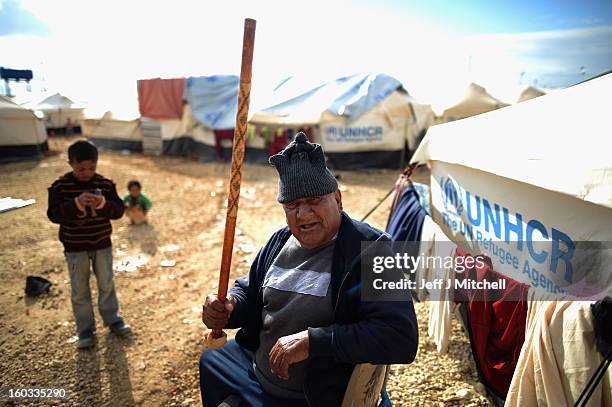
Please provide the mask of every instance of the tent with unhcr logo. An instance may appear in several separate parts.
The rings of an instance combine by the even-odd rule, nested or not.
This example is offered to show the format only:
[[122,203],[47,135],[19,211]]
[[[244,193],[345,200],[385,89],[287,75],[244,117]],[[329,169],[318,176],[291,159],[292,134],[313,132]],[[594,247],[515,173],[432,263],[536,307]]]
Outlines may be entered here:
[[[400,168],[407,159],[406,152],[413,152],[429,126],[433,125],[434,115],[429,105],[420,104],[410,97],[397,80],[384,74],[361,74],[339,78],[329,82],[306,83],[296,78],[285,79],[273,90],[253,91],[245,156],[246,162],[267,163],[268,157],[283,149],[298,131],[304,131],[314,141],[322,144],[331,166],[337,169],[386,168]],[[199,77],[142,80],[138,82],[140,118],[112,113],[96,116],[86,111],[81,121],[83,133],[103,148],[137,151],[154,152],[158,154],[184,156],[206,161],[222,160],[230,158],[235,121],[239,78],[231,74]]]
[[[599,101],[612,91],[612,74],[561,91],[469,119],[436,126],[431,129],[412,159],[413,163],[428,164],[431,170],[431,202],[433,218],[454,241],[464,242],[466,247],[475,252],[487,252],[486,247],[496,243],[519,262],[510,262],[491,256],[497,269],[528,284],[537,274],[549,286],[567,287],[580,281],[580,273],[569,266],[569,260],[580,242],[612,242],[612,162],[609,155],[610,126],[605,107]],[[550,246],[547,251],[536,247],[545,243]],[[605,285],[612,289],[611,274]],[[528,273],[527,267],[540,273]]]
[[451,268],[415,269],[416,279],[426,275],[464,281],[469,277],[482,280],[483,276],[506,281],[498,298],[487,298],[491,291],[468,290],[457,286],[434,299],[432,292],[416,294],[422,299],[430,298],[429,332],[440,352],[446,351],[454,300],[459,304],[458,315],[468,334],[479,375],[496,406],[572,405],[593,386],[588,406],[612,406],[611,374],[604,364],[610,353],[602,343],[602,335],[610,326],[599,326],[598,307],[606,307],[599,300],[612,295],[612,166],[609,153],[610,125],[607,106],[601,103],[612,91],[612,74],[608,73],[592,80],[502,109],[466,119],[436,126],[429,131],[410,161],[415,165],[427,165],[430,170],[430,188],[427,197],[429,213],[404,209],[410,205],[424,206],[413,199],[415,189],[410,181],[399,195],[391,216],[390,226],[417,224],[410,213],[420,213],[420,253],[434,253],[438,242],[444,243],[442,251],[456,259],[481,258],[486,260],[484,265],[471,267],[467,275]]
[[398,80],[384,74],[357,74],[325,82],[311,83],[307,85],[298,78],[289,78],[280,84],[274,91],[267,107],[255,112],[249,122],[257,128],[269,128],[273,133],[280,129],[290,129],[294,132],[300,129],[309,129],[308,135],[322,145],[331,166],[338,169],[383,168],[398,168],[403,165],[406,157],[406,145],[412,152],[416,148],[419,138],[433,122],[434,116],[430,106],[420,104],[410,97]]

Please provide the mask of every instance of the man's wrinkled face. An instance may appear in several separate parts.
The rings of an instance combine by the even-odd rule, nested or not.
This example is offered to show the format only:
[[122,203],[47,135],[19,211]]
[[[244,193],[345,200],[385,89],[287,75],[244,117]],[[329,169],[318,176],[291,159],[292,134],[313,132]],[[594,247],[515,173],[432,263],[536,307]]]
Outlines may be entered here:
[[342,209],[341,194],[338,189],[336,192],[321,196],[304,198],[297,199],[288,203],[283,204],[288,226],[291,232],[304,248],[314,249],[330,241],[338,232],[341,220],[341,213]]
[[80,181],[89,181],[94,175],[96,171],[97,161],[89,160],[79,161],[81,162],[72,161],[68,161],[73,170],[74,176]]

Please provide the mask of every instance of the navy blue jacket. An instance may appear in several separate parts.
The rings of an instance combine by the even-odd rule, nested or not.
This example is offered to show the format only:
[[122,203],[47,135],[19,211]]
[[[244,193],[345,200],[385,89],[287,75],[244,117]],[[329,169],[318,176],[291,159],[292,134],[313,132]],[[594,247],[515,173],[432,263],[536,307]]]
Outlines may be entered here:
[[[353,220],[343,212],[332,261],[331,282],[334,311],[334,323],[327,327],[309,328],[309,360],[304,390],[309,406],[337,406],[341,405],[348,382],[355,365],[360,363],[383,364],[410,364],[416,356],[418,341],[418,328],[413,305],[408,296],[406,301],[361,301],[360,289],[361,279],[361,242],[389,240],[386,235],[364,223]],[[242,346],[253,351],[259,347],[259,338],[262,327],[262,285],[267,271],[290,236],[290,230],[286,227],[274,233],[257,255],[252,265],[248,276],[237,280],[230,293],[236,300],[236,306],[226,328],[241,328],[236,335],[236,341]]]

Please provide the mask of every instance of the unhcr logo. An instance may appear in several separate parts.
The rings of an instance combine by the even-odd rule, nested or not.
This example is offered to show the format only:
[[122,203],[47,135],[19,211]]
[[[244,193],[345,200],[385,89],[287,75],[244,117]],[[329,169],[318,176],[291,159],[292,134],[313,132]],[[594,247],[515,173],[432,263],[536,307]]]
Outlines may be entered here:
[[456,181],[452,177],[448,176],[447,178],[441,178],[441,187],[442,197],[444,204],[445,210],[450,213],[460,216],[463,211],[463,207],[462,196],[460,192],[460,188]]

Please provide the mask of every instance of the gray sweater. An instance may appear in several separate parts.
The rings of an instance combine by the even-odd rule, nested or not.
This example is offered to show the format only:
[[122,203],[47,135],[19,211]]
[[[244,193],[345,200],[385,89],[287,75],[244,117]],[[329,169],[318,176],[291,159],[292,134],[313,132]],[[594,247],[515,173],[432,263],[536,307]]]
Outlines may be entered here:
[[330,284],[332,258],[335,239],[318,248],[310,250],[302,247],[295,237],[291,236],[285,244],[266,274],[263,286],[263,305],[262,314],[263,328],[260,333],[260,345],[255,354],[254,367],[255,373],[263,388],[269,394],[283,398],[304,398],[304,382],[308,360],[303,361],[289,366],[289,380],[284,380],[279,378],[271,372],[269,362],[269,352],[279,338],[306,330],[310,327],[322,327],[330,325],[333,320],[333,311]]

